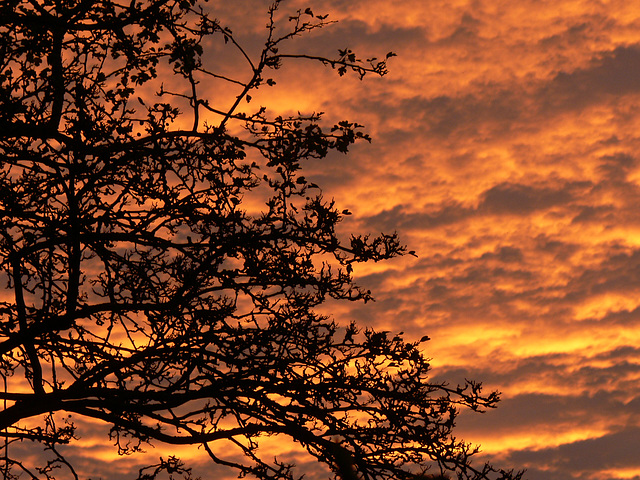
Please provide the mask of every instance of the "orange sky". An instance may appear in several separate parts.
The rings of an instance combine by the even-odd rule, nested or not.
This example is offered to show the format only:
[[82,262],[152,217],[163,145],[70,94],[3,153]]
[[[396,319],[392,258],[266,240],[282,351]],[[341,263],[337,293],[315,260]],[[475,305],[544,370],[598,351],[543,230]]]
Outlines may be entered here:
[[365,54],[397,52],[384,79],[344,80],[315,68],[283,71],[285,87],[270,93],[286,108],[321,110],[332,118],[348,118],[365,124],[373,137],[372,145],[359,145],[348,158],[336,155],[322,165],[309,166],[326,192],[354,213],[344,228],[364,232],[396,231],[419,256],[359,269],[360,282],[377,294],[375,304],[331,306],[337,317],[392,330],[404,330],[414,339],[428,333],[433,340],[426,345],[437,379],[453,381],[471,377],[503,392],[503,400],[496,410],[484,415],[462,415],[457,435],[482,445],[484,453],[499,465],[527,469],[530,480],[598,479],[640,479],[640,213],[640,162],[640,6],[628,1],[442,0],[396,2],[358,0],[321,2],[321,8],[341,22],[302,43],[302,48],[350,47]]
[[[356,269],[360,284],[374,291],[375,304],[330,305],[337,319],[406,333],[410,341],[429,334],[426,352],[433,360],[435,379],[454,382],[468,377],[504,393],[499,408],[484,415],[462,415],[457,436],[482,445],[484,454],[498,467],[528,468],[528,480],[606,479],[640,479],[640,156],[640,4],[626,0],[418,0],[399,2],[375,0],[284,1],[283,13],[310,5],[316,13],[327,13],[339,23],[291,44],[291,50],[331,55],[347,46],[364,55],[394,52],[389,75],[381,79],[340,78],[332,71],[310,63],[291,62],[278,72],[276,87],[259,91],[253,102],[277,111],[326,112],[327,121],[347,119],[365,124],[374,141],[357,145],[349,156],[334,155],[321,163],[308,164],[308,176],[353,214],[344,224],[345,231],[364,232],[397,231],[419,258],[409,257]],[[262,38],[267,3],[263,0],[211,1],[220,19],[249,44]],[[99,427],[81,424],[85,450],[71,455],[98,477],[114,450],[92,440]],[[137,460],[126,458],[121,468],[135,467]],[[213,86],[211,96],[228,102]]]

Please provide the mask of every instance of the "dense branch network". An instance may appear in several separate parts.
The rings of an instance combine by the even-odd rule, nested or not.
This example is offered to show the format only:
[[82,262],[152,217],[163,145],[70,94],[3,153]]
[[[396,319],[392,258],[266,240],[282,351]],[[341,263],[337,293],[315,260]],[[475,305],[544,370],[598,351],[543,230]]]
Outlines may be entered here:
[[[304,473],[260,455],[259,439],[276,435],[289,436],[340,476],[350,469],[361,479],[406,479],[430,467],[469,479],[518,477],[486,465],[477,470],[468,463],[475,450],[451,435],[458,406],[481,410],[495,405],[497,394],[482,395],[480,385],[472,382],[459,387],[428,383],[429,365],[416,343],[406,343],[400,336],[341,324],[314,311],[326,298],[369,301],[371,294],[352,283],[353,263],[383,260],[407,253],[395,235],[338,237],[335,227],[345,215],[300,173],[304,160],[325,158],[331,150],[346,153],[352,142],[368,138],[357,124],[344,121],[325,129],[318,114],[271,118],[266,108],[246,110],[253,91],[276,84],[267,74],[292,59],[316,61],[344,73],[385,75],[387,58],[361,61],[347,48],[332,58],[290,52],[292,39],[332,23],[309,9],[284,16],[277,1],[268,10],[264,44],[257,55],[244,48],[234,34],[194,0],[154,0],[123,2],[112,0],[8,0],[0,4],[0,260],[4,290],[0,302],[0,371],[5,383],[0,423],[5,443],[2,471],[5,477],[56,478],[63,466],[75,479],[79,476],[57,447],[75,442],[73,418],[88,417],[109,424],[111,440],[122,454],[138,451],[148,442],[201,445],[214,462],[261,479],[292,479]],[[204,48],[219,39],[245,62],[248,74],[235,77],[221,72]],[[139,479],[151,479],[166,473],[190,477],[190,469],[174,457],[140,470]],[[10,455],[14,442],[38,443],[47,453],[40,466]],[[236,90],[228,100],[204,97],[202,85],[213,80]],[[232,445],[239,454],[223,457],[218,444]]]

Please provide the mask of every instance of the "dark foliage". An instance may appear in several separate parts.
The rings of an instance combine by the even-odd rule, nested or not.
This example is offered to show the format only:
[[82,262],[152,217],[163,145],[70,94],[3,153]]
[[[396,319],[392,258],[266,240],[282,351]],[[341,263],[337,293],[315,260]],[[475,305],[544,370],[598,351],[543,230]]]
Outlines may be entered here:
[[[0,425],[6,444],[2,468],[5,478],[53,478],[76,473],[59,446],[76,442],[74,419],[91,417],[110,426],[110,440],[121,454],[136,452],[149,442],[201,446],[216,463],[260,479],[290,479],[303,474],[291,466],[259,455],[258,441],[265,436],[288,436],[337,473],[364,479],[405,479],[431,466],[467,479],[519,477],[487,466],[474,469],[468,462],[475,450],[451,436],[458,405],[478,410],[495,405],[498,394],[481,395],[479,383],[453,387],[428,383],[429,364],[415,343],[406,343],[400,336],[344,325],[313,312],[326,298],[369,301],[371,294],[352,283],[353,263],[382,260],[407,253],[395,235],[338,237],[335,228],[344,214],[301,174],[302,161],[324,158],[331,151],[346,152],[354,141],[367,138],[353,122],[321,127],[320,115],[272,118],[264,107],[245,113],[253,91],[275,85],[268,73],[297,58],[325,64],[343,75],[386,74],[386,59],[360,61],[350,49],[340,50],[336,59],[285,52],[294,37],[329,24],[327,17],[308,10],[281,17],[277,2],[268,10],[264,44],[255,57],[241,46],[235,35],[194,0],[4,0],[0,7],[0,261],[3,289],[0,299],[0,371],[5,381]],[[217,39],[246,61],[248,74],[242,78],[229,78],[204,50]],[[173,457],[140,470],[139,479],[191,477],[189,467]],[[16,441],[42,447],[41,463],[11,456]],[[231,99],[202,97],[203,86],[214,82],[238,89]],[[236,452],[223,457],[219,444],[236,447]]]

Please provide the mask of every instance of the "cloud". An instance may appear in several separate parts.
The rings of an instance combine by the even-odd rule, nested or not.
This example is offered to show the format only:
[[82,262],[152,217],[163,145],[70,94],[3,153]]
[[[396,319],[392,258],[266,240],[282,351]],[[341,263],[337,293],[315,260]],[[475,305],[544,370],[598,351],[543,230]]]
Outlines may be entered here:
[[[640,427],[634,425],[619,431],[596,438],[583,440],[553,448],[545,448],[534,451],[513,452],[507,457],[512,463],[542,467],[547,471],[551,470],[555,476],[564,475],[576,478],[603,478],[597,472],[608,471],[613,472],[609,478],[624,478],[615,476],[615,471],[635,470],[640,472],[640,458],[636,455],[640,447]],[[549,477],[535,476],[530,479],[534,480]]]
[[535,210],[547,209],[554,206],[566,204],[572,200],[572,196],[566,187],[559,189],[548,188],[548,187],[537,188],[533,186],[518,184],[502,183],[491,188],[484,193],[478,210],[485,210],[491,213],[498,214],[527,214]]
[[584,184],[561,184],[557,186],[539,186],[506,182],[502,182],[482,192],[477,200],[478,205],[474,208],[465,206],[460,203],[446,202],[439,204],[421,205],[419,201],[412,205],[395,205],[390,209],[362,219],[364,223],[371,229],[408,231],[433,229],[450,225],[471,222],[488,215],[517,215],[526,216],[535,211],[544,210],[570,204],[575,198],[580,189],[584,189]]
[[603,96],[615,95],[616,97],[640,92],[640,47],[633,45],[618,47],[610,52],[602,52],[598,57],[593,59],[588,67],[572,71],[558,73],[548,86],[539,90],[538,97],[546,99],[545,107],[558,106],[564,109],[568,107],[581,108],[592,103],[602,101]]
[[523,261],[523,254],[521,249],[515,247],[509,246],[502,246],[497,249],[497,251],[489,252],[482,254],[481,259],[496,259],[501,262],[508,263],[517,263]]

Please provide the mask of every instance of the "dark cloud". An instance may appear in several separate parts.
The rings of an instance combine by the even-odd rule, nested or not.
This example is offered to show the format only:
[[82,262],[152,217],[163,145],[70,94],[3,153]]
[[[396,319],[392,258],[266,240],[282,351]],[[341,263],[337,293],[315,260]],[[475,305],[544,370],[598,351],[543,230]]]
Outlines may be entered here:
[[403,205],[396,205],[392,209],[383,211],[375,215],[363,219],[366,225],[370,228],[383,231],[394,230],[410,231],[415,229],[420,230],[431,229],[456,223],[464,220],[475,214],[474,209],[468,208],[460,204],[446,204],[442,205],[434,205],[433,209],[425,208],[421,211],[417,213],[410,213],[411,207]]
[[572,223],[577,224],[582,223],[613,224],[619,218],[617,209],[612,205],[583,205],[578,208],[578,214],[572,219]]
[[414,205],[396,205],[392,208],[362,219],[364,223],[369,229],[380,230],[398,230],[402,231],[421,230],[427,230],[471,220],[486,215],[527,215],[531,212],[569,204],[576,198],[576,192],[584,187],[583,183],[562,184],[556,187],[546,186],[533,186],[522,184],[503,182],[492,187],[480,195],[478,208],[467,207],[459,203],[447,203],[422,207],[417,213]]
[[458,25],[450,35],[436,41],[435,44],[441,46],[467,44],[471,42],[477,42],[479,30],[483,22],[468,12],[464,12],[461,17]]
[[506,263],[521,262],[523,259],[523,253],[521,249],[509,246],[500,247],[493,252],[488,252],[483,254],[479,259],[497,259],[502,262]]
[[[640,469],[640,458],[637,454],[640,450],[640,426],[632,425],[618,431],[596,438],[579,441],[554,448],[545,448],[534,451],[517,451],[508,455],[509,460],[520,465],[530,465],[545,466],[558,474],[564,474],[566,478],[584,478],[588,475],[592,475],[604,470]],[[536,480],[535,476],[530,480]]]
[[605,256],[603,260],[593,267],[584,269],[568,282],[565,288],[573,301],[578,296],[584,297],[611,293],[622,293],[634,295],[635,290],[640,288],[640,250],[629,251],[620,245],[617,250],[615,245],[611,245],[609,254]]
[[[507,428],[514,422],[518,412],[527,411],[527,419],[522,418],[523,425],[539,422],[557,423],[562,415],[568,405],[573,405],[574,414],[588,422],[615,414],[612,418],[621,418],[625,415],[640,415],[640,411],[628,403],[630,395],[640,399],[640,385],[629,384],[640,374],[640,349],[634,346],[616,348],[591,357],[578,354],[556,353],[520,358],[516,361],[500,351],[485,351],[485,359],[492,360],[467,367],[439,368],[434,380],[461,383],[468,377],[481,379],[488,385],[499,390],[506,385],[543,385],[548,389],[563,392],[561,396],[531,392],[517,395],[512,393],[505,395],[500,407],[500,418],[492,420],[475,416],[475,429],[482,430],[492,424],[493,429]],[[530,402],[547,405],[543,410],[550,412],[548,416],[538,417],[530,414],[530,408],[521,409]]]
[[552,254],[555,260],[563,260],[565,261],[570,260],[573,255],[579,251],[580,247],[576,242],[569,242],[561,239],[553,238],[544,234],[540,234],[534,239],[534,245],[532,246],[533,252],[536,256],[539,254]]
[[602,163],[598,166],[597,170],[603,177],[605,179],[610,181],[623,182],[627,180],[627,175],[632,168],[638,164],[637,158],[627,153],[620,152],[615,154],[602,156],[601,159]]
[[494,284],[499,280],[504,280],[508,279],[515,280],[531,280],[533,276],[532,272],[528,271],[523,268],[519,268],[512,270],[500,267],[491,267],[487,265],[483,265],[479,262],[474,262],[474,265],[466,267],[461,274],[451,277],[450,282],[461,285],[479,285],[483,283]]
[[631,46],[619,47],[610,52],[603,52],[593,59],[590,65],[586,68],[570,72],[559,72],[548,85],[540,90],[538,97],[545,100],[547,106],[555,105],[564,109],[568,107],[579,108],[601,101],[603,96],[608,95],[620,96],[627,94],[640,92],[640,47],[635,45]]
[[[499,405],[499,414],[487,415],[478,415],[471,412],[464,414],[464,418],[460,420],[461,428],[470,432],[481,432],[490,429],[495,433],[508,433],[512,431],[514,425],[530,431],[540,430],[541,434],[556,431],[560,431],[570,425],[576,428],[597,429],[602,422],[614,418],[620,418],[623,422],[630,410],[626,405],[608,392],[600,391],[593,394],[587,392],[564,396],[531,393],[504,399]],[[524,418],[522,412],[528,412]]]
[[443,139],[455,134],[457,136],[476,136],[486,131],[500,128],[505,134],[523,114],[524,108],[521,96],[516,96],[513,91],[507,90],[495,85],[486,85],[482,91],[457,97],[446,95],[441,95],[428,99],[418,97],[405,100],[400,106],[400,110],[407,113],[410,118],[421,118],[421,127],[431,136],[439,139]]
[[491,188],[484,193],[478,210],[498,214],[527,214],[536,210],[543,210],[558,205],[568,204],[572,199],[572,195],[568,188],[564,187],[557,189],[546,187],[535,187],[527,185],[507,183],[501,183]]
[[546,36],[539,41],[539,45],[546,50],[553,48],[567,49],[566,48],[579,42],[582,43],[589,40],[593,34],[593,19],[588,19],[592,21],[584,21],[571,25],[560,33],[556,33],[552,35]]

